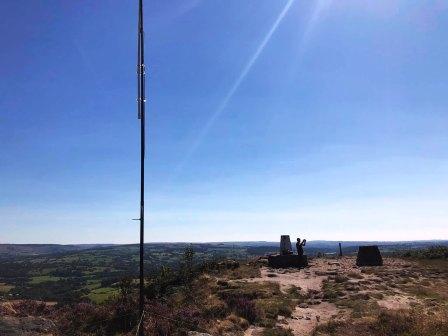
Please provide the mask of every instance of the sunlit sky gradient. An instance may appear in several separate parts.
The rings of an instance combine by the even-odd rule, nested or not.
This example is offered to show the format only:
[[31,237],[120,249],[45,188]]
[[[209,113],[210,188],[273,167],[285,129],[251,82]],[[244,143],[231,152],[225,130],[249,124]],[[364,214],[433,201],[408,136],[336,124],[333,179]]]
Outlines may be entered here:
[[[270,0],[147,0],[145,9],[148,79],[147,241],[205,241],[278,240],[280,234],[330,240],[385,240],[448,239],[448,1],[349,0],[333,1]],[[139,157],[139,127],[136,108],[136,27],[137,1],[1,0],[0,11],[0,243],[130,243],[138,241],[138,211]]]

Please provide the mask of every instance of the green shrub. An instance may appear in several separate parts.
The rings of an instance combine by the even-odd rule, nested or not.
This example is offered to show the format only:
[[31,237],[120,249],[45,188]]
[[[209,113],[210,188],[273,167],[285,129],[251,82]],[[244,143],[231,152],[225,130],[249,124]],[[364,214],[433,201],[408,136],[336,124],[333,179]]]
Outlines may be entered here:
[[409,250],[404,252],[399,252],[398,255],[399,256],[407,258],[420,259],[447,259],[448,257],[448,247],[446,246],[431,246],[430,248],[424,249]]

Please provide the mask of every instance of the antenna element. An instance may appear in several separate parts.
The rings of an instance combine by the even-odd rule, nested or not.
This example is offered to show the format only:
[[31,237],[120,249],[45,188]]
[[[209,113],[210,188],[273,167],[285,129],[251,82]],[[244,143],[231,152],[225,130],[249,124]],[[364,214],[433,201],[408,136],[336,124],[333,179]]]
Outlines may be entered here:
[[140,336],[144,336],[143,320],[144,308],[144,192],[145,170],[145,104],[146,100],[145,95],[145,75],[144,52],[144,39],[143,16],[143,0],[139,0],[138,27],[138,51],[137,64],[138,96],[137,100],[138,106],[138,118],[140,121],[140,178],[140,256],[140,263],[139,268],[140,272],[139,287],[139,311],[140,323],[138,327]]

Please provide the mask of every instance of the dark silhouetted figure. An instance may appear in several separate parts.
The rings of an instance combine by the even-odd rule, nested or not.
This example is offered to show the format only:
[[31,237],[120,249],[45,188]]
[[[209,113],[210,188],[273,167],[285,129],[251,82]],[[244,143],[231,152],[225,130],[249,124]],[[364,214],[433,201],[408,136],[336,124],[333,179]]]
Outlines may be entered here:
[[306,239],[303,239],[302,243],[300,238],[297,238],[296,249],[297,247],[297,254],[301,257],[303,257],[304,252],[303,248],[306,244]]

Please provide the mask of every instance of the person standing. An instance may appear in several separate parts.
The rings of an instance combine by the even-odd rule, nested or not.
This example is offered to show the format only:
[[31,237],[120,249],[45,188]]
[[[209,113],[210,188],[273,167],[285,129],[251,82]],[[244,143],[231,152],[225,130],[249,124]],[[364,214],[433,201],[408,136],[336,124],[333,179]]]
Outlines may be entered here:
[[300,238],[297,238],[296,249],[297,247],[297,255],[298,253],[299,257],[303,257],[304,251],[303,247],[306,245],[306,240],[305,238],[302,242]]

